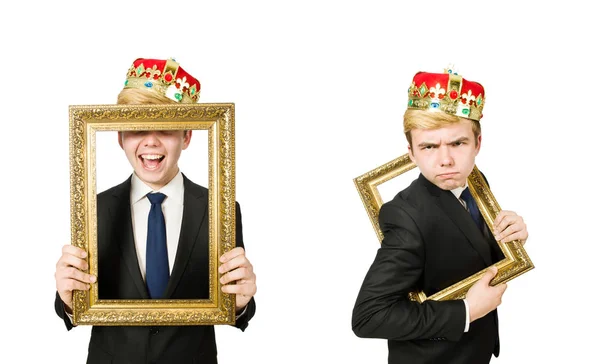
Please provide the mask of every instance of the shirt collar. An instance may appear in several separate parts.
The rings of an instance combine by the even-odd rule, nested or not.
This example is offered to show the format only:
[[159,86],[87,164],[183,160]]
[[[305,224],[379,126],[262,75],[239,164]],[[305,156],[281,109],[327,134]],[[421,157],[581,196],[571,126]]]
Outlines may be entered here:
[[456,198],[460,200],[460,197],[462,193],[468,186],[468,184],[465,184],[465,186],[456,188],[451,190],[451,191],[455,196]]
[[141,180],[134,172],[132,176],[131,187],[131,203],[134,204],[143,199],[148,193],[155,192],[160,192],[164,194],[168,197],[170,202],[183,204],[183,192],[184,188],[183,183],[183,177],[180,170],[173,179],[159,190],[155,191]]

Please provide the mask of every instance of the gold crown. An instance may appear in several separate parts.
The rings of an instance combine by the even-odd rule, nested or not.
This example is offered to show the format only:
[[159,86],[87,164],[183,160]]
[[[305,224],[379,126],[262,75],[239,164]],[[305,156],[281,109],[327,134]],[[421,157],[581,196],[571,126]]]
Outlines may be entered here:
[[441,111],[461,117],[479,121],[483,115],[482,113],[485,100],[485,94],[483,86],[476,82],[472,82],[465,79],[450,70],[445,70],[445,73],[434,73],[418,72],[414,77],[411,85],[408,91],[408,108],[413,109],[435,111]]
[[163,60],[138,58],[132,64],[127,73],[127,78],[125,82],[124,88],[132,88],[145,89],[165,96],[177,102],[184,103],[194,103],[198,101],[200,90],[200,82],[184,70],[175,60],[171,59]]

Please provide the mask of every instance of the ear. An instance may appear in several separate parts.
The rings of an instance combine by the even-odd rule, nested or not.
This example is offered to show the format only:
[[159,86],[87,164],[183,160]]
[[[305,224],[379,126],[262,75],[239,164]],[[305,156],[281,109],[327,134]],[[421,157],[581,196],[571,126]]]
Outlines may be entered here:
[[481,134],[480,134],[477,139],[476,155],[478,155],[479,151],[480,151],[482,138]]
[[186,150],[190,143],[192,135],[192,130],[186,130],[184,136],[184,138],[182,150]]
[[122,132],[119,131],[118,134],[118,142],[121,148],[124,149],[123,146],[122,136]]
[[412,149],[410,145],[408,145],[408,152],[410,160],[414,163],[416,163],[415,160]]

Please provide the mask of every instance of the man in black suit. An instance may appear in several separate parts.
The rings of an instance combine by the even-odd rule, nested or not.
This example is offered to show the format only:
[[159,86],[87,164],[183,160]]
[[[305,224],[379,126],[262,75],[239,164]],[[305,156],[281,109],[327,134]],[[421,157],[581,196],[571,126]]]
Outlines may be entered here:
[[[192,299],[208,298],[208,190],[190,181],[179,171],[178,162],[181,152],[190,144],[192,131],[131,131],[119,132],[119,142],[135,172],[124,182],[98,195],[97,203],[98,229],[98,278],[80,271],[88,269],[84,250],[65,244],[55,274],[57,289],[54,309],[70,331],[72,327],[72,290],[87,290],[98,279],[100,299],[147,299],[151,298]],[[92,330],[87,363],[217,363],[217,353],[213,326],[172,326],[150,327],[120,326],[95,326]],[[172,60],[137,59],[129,70],[126,85],[118,97],[118,104],[161,104],[179,102],[197,102],[201,84]],[[220,257],[222,292],[236,294],[236,326],[244,331],[255,312],[254,295],[256,291],[255,276],[252,265],[245,256],[242,235],[241,212],[236,202],[236,247]],[[163,215],[163,255],[160,260],[166,273],[166,279],[156,293],[154,274],[156,254],[152,255],[150,242],[154,233],[149,227],[154,201],[152,196],[161,196],[160,208]],[[147,270],[152,264],[153,270]]]
[[482,221],[478,210],[470,204],[472,200],[467,187],[467,179],[475,164],[475,158],[481,148],[481,131],[479,122],[484,104],[484,88],[478,83],[469,81],[450,71],[440,74],[420,72],[415,75],[409,91],[409,104],[404,116],[404,129],[409,145],[409,157],[419,167],[420,175],[411,185],[381,207],[378,221],[385,238],[364,280],[353,311],[352,327],[358,337],[388,339],[389,363],[463,363],[472,364],[489,363],[492,354],[499,355],[497,309],[507,284],[489,286],[497,272],[494,266],[469,290],[464,300],[412,302],[408,298],[409,292],[421,290],[427,295],[433,294],[504,259],[495,239],[499,241],[526,240],[528,235],[524,220],[512,211],[501,211],[496,218],[493,231],[476,223]]

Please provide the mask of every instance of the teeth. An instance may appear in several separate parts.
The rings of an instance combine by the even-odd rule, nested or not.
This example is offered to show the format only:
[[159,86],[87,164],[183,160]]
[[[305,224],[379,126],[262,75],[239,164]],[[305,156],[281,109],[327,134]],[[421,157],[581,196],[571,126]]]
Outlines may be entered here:
[[154,160],[159,159],[163,157],[162,155],[156,155],[158,154],[154,155],[148,154],[146,155],[142,155],[141,157],[145,159]]

